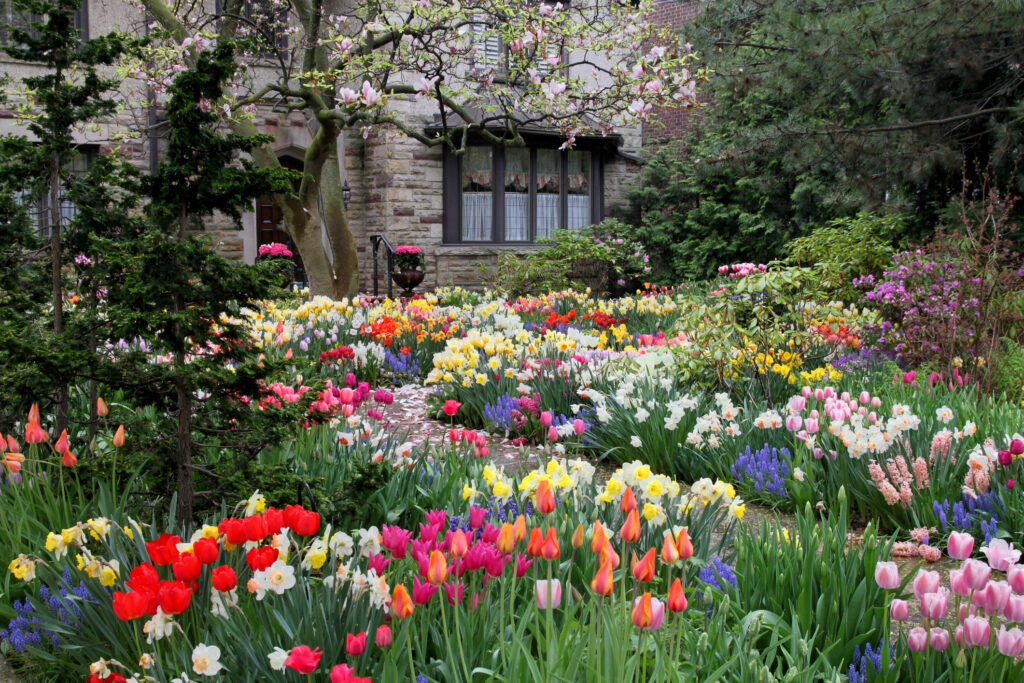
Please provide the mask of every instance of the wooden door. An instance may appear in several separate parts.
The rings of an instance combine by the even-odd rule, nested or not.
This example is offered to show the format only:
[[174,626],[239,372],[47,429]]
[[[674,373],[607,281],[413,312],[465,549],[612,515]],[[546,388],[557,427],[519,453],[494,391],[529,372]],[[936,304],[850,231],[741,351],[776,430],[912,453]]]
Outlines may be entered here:
[[[259,197],[256,202],[256,216],[257,250],[261,245],[277,242],[285,244],[293,254],[294,270],[294,281],[302,286],[308,286],[308,280],[304,265],[294,242],[282,227],[282,212],[279,206],[269,197]],[[283,166],[297,170],[301,169],[301,164],[282,157],[281,161]]]

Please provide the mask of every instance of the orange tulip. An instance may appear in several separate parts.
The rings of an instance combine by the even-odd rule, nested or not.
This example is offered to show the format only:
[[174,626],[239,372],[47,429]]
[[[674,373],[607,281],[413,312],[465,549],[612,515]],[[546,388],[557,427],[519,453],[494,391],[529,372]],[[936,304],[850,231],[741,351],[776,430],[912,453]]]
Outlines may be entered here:
[[[20,453],[20,445],[13,435],[9,434],[8,433],[7,437],[7,450],[14,453]],[[0,443],[2,443],[2,438],[0,438]]]
[[47,433],[41,427],[38,421],[29,421],[25,427],[25,442],[32,444],[44,443],[49,438]]
[[3,461],[2,461],[12,472],[16,473],[21,470],[24,460],[24,456],[19,453],[7,452]]
[[107,405],[102,397],[98,397],[96,403],[96,414],[101,417],[105,417],[110,412]]
[[620,503],[620,510],[624,513],[629,513],[637,509],[637,501],[631,487],[627,487]]
[[407,590],[403,584],[398,584],[394,590],[392,605],[392,609],[395,617],[402,619],[410,617],[414,611],[414,605]]
[[514,526],[506,521],[502,526],[495,542],[495,547],[504,554],[509,554],[514,548],[516,544]]
[[541,529],[537,527],[530,530],[530,536],[527,547],[527,553],[532,556],[540,556],[543,542],[543,535]]
[[685,561],[694,554],[694,548],[688,534],[688,530],[685,526],[678,534],[677,547],[680,559]]
[[452,556],[456,558],[462,558],[468,551],[468,541],[464,531],[461,528],[456,530],[452,536],[450,550]]
[[444,583],[448,576],[447,562],[444,555],[439,550],[431,550],[429,557],[429,561],[427,573],[427,579],[431,584],[439,586]]
[[40,420],[40,413],[38,404],[31,404],[30,410],[28,416],[28,422],[34,422],[38,423]]
[[560,555],[560,550],[555,529],[554,527],[548,527],[546,537],[541,548],[541,556],[548,560],[552,560],[558,558]]
[[548,514],[554,511],[556,504],[553,492],[550,485],[549,481],[543,480],[539,483],[536,495],[536,506],[538,511],[543,514]]
[[582,523],[579,523],[572,537],[571,541],[573,548],[578,548],[582,546],[584,538],[583,526]]
[[661,551],[661,559],[663,563],[671,565],[679,560],[679,552],[672,534],[668,531],[665,535],[663,545]]
[[650,626],[653,620],[653,612],[650,592],[645,592],[635,603],[632,610],[632,619],[634,624],[639,628],[645,628]]
[[600,552],[602,548],[607,540],[607,536],[603,526],[599,520],[595,520],[591,544],[591,550],[596,553]]
[[590,586],[595,593],[600,595],[607,596],[613,592],[614,585],[613,568],[610,562],[605,561],[601,565],[597,573],[591,581]]
[[515,541],[520,542],[526,538],[526,531],[525,516],[521,513],[516,519],[513,525],[515,533]]
[[67,467],[73,467],[77,462],[77,457],[69,450],[65,450],[62,455],[62,464]]
[[655,549],[651,548],[639,562],[634,562],[632,569],[634,577],[641,582],[647,582],[652,580],[655,575]]
[[626,542],[635,542],[640,538],[641,530],[639,514],[635,508],[629,512],[626,520],[620,529],[620,535]]
[[606,538],[605,542],[598,555],[599,562],[603,563],[607,562],[611,564],[613,568],[617,568],[620,563],[620,559],[610,542]]
[[673,612],[683,612],[687,607],[688,603],[681,582],[680,578],[677,577],[671,585],[667,601],[667,608]]
[[70,449],[69,439],[68,438],[67,431],[66,429],[61,432],[60,436],[54,446],[55,450],[59,453],[62,453]]
[[115,447],[120,447],[124,445],[125,441],[125,431],[123,425],[119,425],[117,429],[113,438],[112,442]]

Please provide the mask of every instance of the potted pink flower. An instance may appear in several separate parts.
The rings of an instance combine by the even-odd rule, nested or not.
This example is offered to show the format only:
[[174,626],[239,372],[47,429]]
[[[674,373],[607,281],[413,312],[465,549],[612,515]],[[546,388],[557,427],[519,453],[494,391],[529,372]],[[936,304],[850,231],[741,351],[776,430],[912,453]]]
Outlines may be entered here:
[[425,261],[422,248],[412,245],[399,245],[395,250],[393,259],[394,269],[392,276],[393,281],[404,290],[403,297],[412,296],[412,290],[421,283],[425,276]]
[[[290,261],[293,257],[293,253],[286,244],[278,242],[273,242],[260,245],[258,249],[257,262],[272,261],[276,262],[286,260]],[[294,267],[290,262],[287,267],[283,266],[279,266],[281,272],[283,277],[283,287],[288,288],[294,279]]]

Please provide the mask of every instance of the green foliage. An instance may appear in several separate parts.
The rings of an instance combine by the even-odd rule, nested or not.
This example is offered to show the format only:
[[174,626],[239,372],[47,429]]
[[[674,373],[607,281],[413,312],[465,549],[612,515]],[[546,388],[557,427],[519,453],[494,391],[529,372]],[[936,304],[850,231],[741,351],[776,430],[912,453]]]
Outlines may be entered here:
[[817,267],[822,271],[825,288],[846,303],[854,303],[860,299],[861,293],[851,284],[854,278],[869,274],[878,276],[889,263],[894,251],[890,241],[903,232],[904,224],[902,217],[896,214],[880,216],[861,213],[854,217],[835,219],[826,225],[815,229],[808,235],[792,240],[787,246],[790,262],[796,265]]
[[993,360],[992,377],[993,390],[997,394],[1002,394],[1009,400],[1016,402],[1024,402],[1024,345],[1012,339],[1004,338],[998,356]]
[[[874,580],[875,563],[888,557],[891,543],[878,539],[872,525],[865,530],[862,545],[848,547],[848,510],[845,493],[840,491],[839,508],[818,518],[808,502],[805,510],[798,512],[796,530],[784,531],[780,524],[762,521],[757,529],[742,527],[737,537],[736,571],[739,582],[739,601],[745,608],[762,610],[784,620],[790,616],[803,632],[809,634],[808,648],[838,667],[849,661],[855,647],[877,642],[882,637],[888,605],[885,593]],[[763,576],[773,577],[768,581],[757,580]]]
[[616,219],[610,219],[601,224],[574,230],[557,230],[551,238],[539,241],[545,247],[527,254],[506,254],[499,257],[494,271],[488,274],[490,284],[514,297],[572,288],[581,290],[588,287],[596,293],[622,292],[636,287],[649,271],[643,246],[633,239],[634,233],[632,227]]

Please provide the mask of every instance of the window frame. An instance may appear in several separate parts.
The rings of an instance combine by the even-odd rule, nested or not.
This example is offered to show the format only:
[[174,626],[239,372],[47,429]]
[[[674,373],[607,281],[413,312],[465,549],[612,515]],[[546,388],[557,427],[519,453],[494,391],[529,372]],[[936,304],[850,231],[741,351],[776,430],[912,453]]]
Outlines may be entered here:
[[[12,24],[16,13],[23,17],[27,15],[26,25],[42,20],[42,15],[38,15],[11,8],[11,0],[0,0],[0,9],[4,10],[0,15],[0,46],[12,46],[11,40],[6,26],[9,16]],[[88,0],[82,0],[78,7],[74,12],[73,21],[73,27],[80,32],[82,40],[89,40],[88,21]],[[0,53],[0,58],[6,58],[5,54]]]
[[[446,146],[443,153],[443,217],[442,244],[449,245],[529,246],[537,244],[537,190],[536,185],[537,151],[541,149],[559,149],[562,139],[551,136],[523,137],[530,154],[528,240],[506,240],[505,219],[505,151],[508,146],[469,142],[469,146],[483,146],[492,148],[492,240],[462,240],[463,211],[462,189],[465,154],[456,154]],[[591,224],[600,223],[604,214],[604,166],[606,161],[603,146],[581,142],[571,150],[590,152],[590,210]],[[560,167],[559,218],[559,230],[567,230],[568,220],[568,150],[559,150]]]

